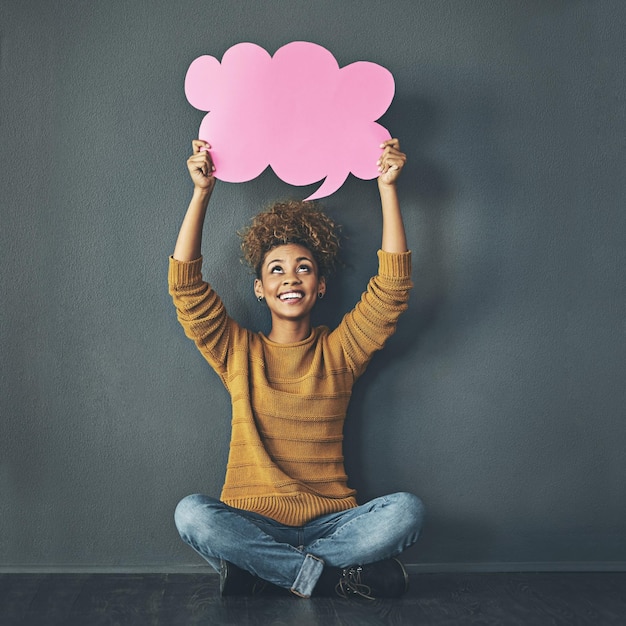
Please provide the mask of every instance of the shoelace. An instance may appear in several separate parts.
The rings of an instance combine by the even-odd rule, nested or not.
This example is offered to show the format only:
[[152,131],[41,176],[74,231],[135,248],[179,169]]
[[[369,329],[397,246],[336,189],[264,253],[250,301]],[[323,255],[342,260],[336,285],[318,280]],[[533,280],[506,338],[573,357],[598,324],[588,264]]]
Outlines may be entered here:
[[362,567],[344,569],[342,575],[335,588],[336,592],[340,597],[347,598],[358,596],[370,600],[376,600],[371,594],[371,587],[362,582],[361,579]]

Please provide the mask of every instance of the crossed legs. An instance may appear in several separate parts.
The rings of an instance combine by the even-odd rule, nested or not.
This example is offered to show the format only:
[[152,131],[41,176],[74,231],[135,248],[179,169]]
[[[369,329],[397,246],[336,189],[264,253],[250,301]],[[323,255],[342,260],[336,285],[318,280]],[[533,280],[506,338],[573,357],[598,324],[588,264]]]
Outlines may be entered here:
[[175,522],[181,538],[202,556],[219,572],[220,560],[226,560],[266,581],[291,590],[298,595],[309,598],[325,567],[344,568],[357,564],[363,565],[383,560],[397,555],[417,541],[423,521],[423,506],[421,500],[412,494],[401,492],[381,497],[352,509],[319,517],[301,527],[286,526],[258,514],[233,508],[211,497],[197,494],[184,498],[176,508]]

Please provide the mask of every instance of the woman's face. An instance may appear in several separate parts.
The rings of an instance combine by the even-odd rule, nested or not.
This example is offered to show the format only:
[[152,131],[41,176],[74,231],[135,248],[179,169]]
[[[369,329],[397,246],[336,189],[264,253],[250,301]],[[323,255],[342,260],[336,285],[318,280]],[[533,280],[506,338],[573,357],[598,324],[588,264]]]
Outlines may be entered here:
[[282,319],[301,320],[310,315],[312,309],[320,294],[324,294],[326,287],[324,277],[319,277],[317,264],[309,249],[299,244],[285,244],[272,249],[266,254],[261,267],[261,278],[255,280],[254,290],[257,297],[264,297],[274,319]]

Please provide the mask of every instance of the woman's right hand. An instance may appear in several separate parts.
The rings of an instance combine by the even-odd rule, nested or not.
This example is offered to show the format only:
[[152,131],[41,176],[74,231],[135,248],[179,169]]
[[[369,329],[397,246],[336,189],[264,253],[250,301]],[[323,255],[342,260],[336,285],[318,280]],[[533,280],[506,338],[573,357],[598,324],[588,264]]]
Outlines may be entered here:
[[192,140],[193,153],[187,161],[187,166],[191,177],[195,187],[203,190],[212,191],[216,180],[214,176],[215,168],[209,151],[211,147],[206,141],[200,140]]

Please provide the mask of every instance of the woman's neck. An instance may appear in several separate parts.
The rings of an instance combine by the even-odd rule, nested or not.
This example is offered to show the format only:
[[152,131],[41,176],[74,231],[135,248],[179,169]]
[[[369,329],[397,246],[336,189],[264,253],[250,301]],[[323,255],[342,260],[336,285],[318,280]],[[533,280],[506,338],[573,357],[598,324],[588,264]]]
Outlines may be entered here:
[[282,320],[273,321],[271,330],[267,338],[276,343],[296,343],[307,339],[311,333],[311,327],[310,320],[297,320],[292,321]]

